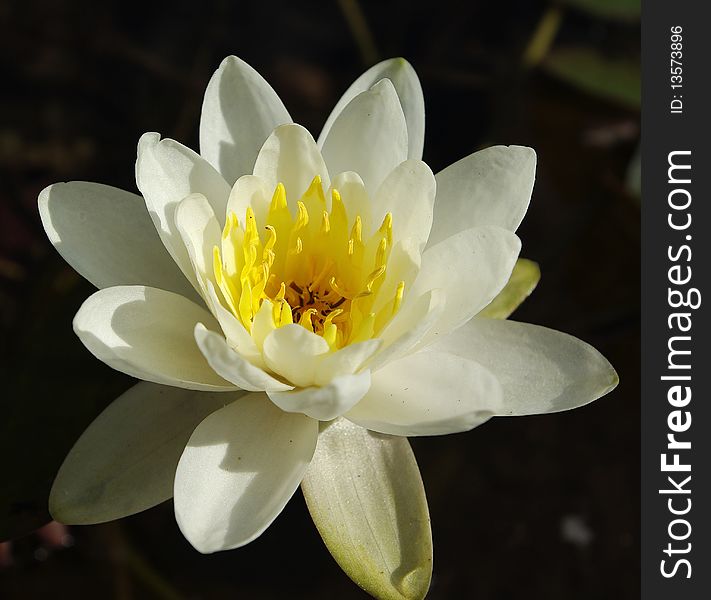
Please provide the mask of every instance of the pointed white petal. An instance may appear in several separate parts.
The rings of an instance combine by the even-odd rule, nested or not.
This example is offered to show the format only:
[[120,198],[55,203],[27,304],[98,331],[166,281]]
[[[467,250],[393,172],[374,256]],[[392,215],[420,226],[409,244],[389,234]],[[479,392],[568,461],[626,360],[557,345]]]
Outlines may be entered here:
[[423,342],[425,343],[445,334],[460,326],[490,303],[508,282],[522,243],[514,233],[497,227],[478,227],[463,231],[425,250],[422,256],[422,266],[410,292],[415,297],[427,290],[437,288],[444,289],[446,296],[446,306],[440,319],[430,331]]
[[424,99],[420,83],[415,71],[409,63],[403,58],[393,58],[381,62],[373,66],[356,80],[344,94],[333,109],[326,122],[319,137],[319,146],[322,147],[324,142],[337,118],[354,97],[369,89],[381,79],[389,79],[395,88],[407,123],[408,143],[409,148],[408,158],[421,159],[424,143],[425,120]]
[[350,410],[368,391],[371,379],[370,372],[366,370],[354,375],[341,375],[332,379],[326,384],[320,387],[309,387],[287,392],[266,392],[274,404],[284,411],[301,413],[318,420],[328,421],[340,416]]
[[247,209],[250,205],[254,212],[257,223],[265,224],[274,188],[270,189],[264,180],[259,177],[252,175],[244,175],[236,181],[231,191],[227,206],[227,213],[231,212],[235,214],[243,226],[245,222]]
[[318,365],[329,351],[328,343],[320,336],[307,330],[299,324],[289,324],[273,331],[264,341],[263,352],[267,367],[297,387],[307,387],[315,384]]
[[303,415],[287,413],[274,406],[264,394],[251,394],[208,416],[197,428],[191,437],[178,465],[175,478],[174,499],[176,519],[183,534],[198,551],[208,553],[243,546],[259,536],[280,513],[299,485],[314,452],[318,435],[318,422]]
[[528,208],[535,177],[536,155],[532,148],[517,146],[495,146],[475,153],[451,165],[436,175],[437,185],[437,195],[434,211],[434,219],[428,245],[431,246],[467,228],[492,225],[515,231],[521,222]]
[[437,435],[466,431],[478,426],[496,413],[501,407],[501,388],[495,376],[485,367],[475,362],[444,352],[422,351],[390,363],[372,376],[371,388],[364,398],[345,416],[356,424],[378,432],[406,436]]
[[209,305],[210,301],[206,285],[208,280],[215,286],[215,279],[213,267],[213,247],[220,244],[221,238],[221,230],[212,208],[203,194],[191,194],[180,202],[175,213],[176,227],[181,237],[189,256],[202,296]]
[[242,323],[228,310],[222,305],[214,285],[208,280],[207,285],[210,302],[208,304],[217,319],[229,345],[241,355],[255,365],[261,368],[264,366],[260,351],[257,347],[253,339]]
[[201,321],[217,331],[220,327],[209,312],[183,297],[167,291],[141,286],[117,286],[98,291],[84,302],[74,318],[74,331],[92,354],[113,368],[143,380],[196,390],[216,391],[231,390],[235,387],[217,375],[210,367],[198,348],[193,335],[194,326]]
[[388,363],[401,357],[414,348],[440,318],[446,304],[446,296],[442,290],[436,289],[429,291],[402,307],[380,335],[384,343],[382,348],[366,366],[374,372],[380,369]]
[[330,353],[325,356],[318,366],[315,383],[318,385],[325,385],[333,379],[342,375],[349,375],[357,372],[366,362],[370,358],[377,352],[382,345],[382,340],[378,339],[372,339],[362,342],[348,345],[335,352]]
[[432,572],[432,541],[429,515],[424,488],[416,461],[406,438],[372,433],[343,419],[325,425],[320,434],[316,451],[301,485],[309,511],[329,551],[349,577],[373,597],[403,600],[424,598],[428,590]]
[[[331,183],[331,188],[335,189],[339,192],[345,208],[349,223],[353,223],[357,214],[361,218],[363,235],[364,237],[371,235],[374,227],[379,227],[381,223],[374,223],[372,215],[372,201],[367,192],[360,176],[356,173],[352,171],[346,171],[335,176]],[[331,196],[330,191],[327,197],[327,201],[330,202]]]
[[175,221],[175,212],[180,201],[191,193],[199,193],[205,196],[212,207],[220,226],[224,225],[226,204],[231,189],[219,173],[204,159],[188,148],[171,139],[160,140],[160,135],[156,133],[146,133],[141,138],[138,145],[138,156],[136,164],[136,179],[138,187],[145,199],[146,205],[157,230],[167,250],[194,286],[199,290],[187,252],[179,234]]
[[206,416],[238,398],[243,392],[227,393],[200,392],[142,382],[128,390],[107,407],[84,432],[65,459],[54,482],[49,499],[50,512],[55,519],[66,524],[94,524],[118,519],[150,508],[172,497],[175,472],[178,461],[194,429]]
[[481,363],[495,374],[503,389],[503,404],[496,414],[507,416],[558,412],[582,406],[606,394],[616,387],[618,378],[614,368],[594,347],[572,336],[539,326],[511,321],[477,317],[458,330],[440,340],[433,349],[443,350]]
[[147,285],[175,292],[193,299],[199,299],[194,289],[165,249],[141,197],[119,189],[96,183],[76,181],[51,185],[41,192],[38,199],[40,216],[45,230],[51,242],[66,261],[83,276],[98,288],[120,285]]
[[422,250],[427,241],[432,223],[436,186],[435,178],[428,166],[420,160],[407,160],[396,167],[385,179],[376,192],[373,204],[374,226],[378,227],[387,213],[392,213],[393,221],[393,239],[410,239]]
[[235,56],[228,56],[222,62],[208,83],[202,107],[200,126],[200,145],[201,155],[217,168],[230,185],[243,175],[251,173],[260,148],[275,127],[292,121],[284,105],[270,85],[249,65]]
[[373,195],[388,173],[408,157],[408,137],[405,119],[397,94],[391,82],[385,79],[377,83],[370,89],[357,95],[343,110],[337,117],[322,144],[323,155],[330,173],[354,171],[360,175],[369,193]]
[[219,375],[239,388],[250,391],[283,391],[292,390],[294,386],[286,385],[252,364],[229,346],[223,336],[208,329],[199,322],[195,328],[195,339],[203,355],[209,364]]
[[256,160],[253,174],[263,180],[266,184],[268,189],[273,191],[278,183],[282,183],[286,187],[288,205],[293,208],[301,196],[305,192],[315,176],[320,176],[325,190],[329,185],[329,173],[319,150],[310,133],[300,125],[294,124],[280,126],[271,134],[262,147]]

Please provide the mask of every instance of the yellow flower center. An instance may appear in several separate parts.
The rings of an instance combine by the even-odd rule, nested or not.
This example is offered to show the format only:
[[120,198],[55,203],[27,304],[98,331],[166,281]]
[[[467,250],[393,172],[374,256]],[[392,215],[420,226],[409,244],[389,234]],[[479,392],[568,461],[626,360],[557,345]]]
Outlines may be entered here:
[[364,241],[361,216],[356,214],[351,221],[337,189],[331,190],[331,211],[327,211],[321,178],[316,176],[297,204],[299,214],[293,218],[286,202],[286,190],[280,182],[275,189],[261,235],[253,210],[248,206],[243,225],[234,213],[228,213],[220,245],[213,248],[214,275],[226,305],[252,335],[262,338],[270,330],[292,323],[297,323],[324,338],[332,350],[371,338],[379,333],[400,308],[405,284],[400,281],[385,302],[376,302],[385,278],[392,244],[392,215],[388,212],[380,227]]

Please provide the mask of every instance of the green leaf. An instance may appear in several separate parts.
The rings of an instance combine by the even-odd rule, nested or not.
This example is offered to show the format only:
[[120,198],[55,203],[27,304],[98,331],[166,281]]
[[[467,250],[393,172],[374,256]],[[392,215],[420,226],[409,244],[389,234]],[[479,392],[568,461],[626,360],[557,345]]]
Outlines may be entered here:
[[302,483],[302,489],[311,515],[327,547],[345,573],[366,592],[382,600],[423,599],[429,588],[432,571],[432,542],[429,515],[424,489],[419,470],[407,438],[373,433],[342,418],[323,426],[313,460]]
[[639,108],[640,102],[641,79],[639,62],[631,59],[607,59],[591,48],[562,48],[551,53],[543,63],[545,70],[551,74],[584,91],[632,108]]
[[565,3],[581,11],[596,17],[612,20],[627,22],[635,22],[639,20],[641,13],[641,4],[640,0],[564,0]]
[[68,454],[58,473],[50,494],[49,503],[50,512],[55,519],[66,524],[94,524],[118,519],[147,509],[172,497],[175,472],[180,457],[193,431],[203,419],[244,393],[199,392],[145,382],[141,382],[131,388],[109,405],[85,431]]
[[540,279],[540,269],[537,263],[527,259],[519,258],[515,265],[508,283],[504,288],[484,310],[478,314],[483,317],[498,319],[507,319],[521,303],[530,295],[537,285]]

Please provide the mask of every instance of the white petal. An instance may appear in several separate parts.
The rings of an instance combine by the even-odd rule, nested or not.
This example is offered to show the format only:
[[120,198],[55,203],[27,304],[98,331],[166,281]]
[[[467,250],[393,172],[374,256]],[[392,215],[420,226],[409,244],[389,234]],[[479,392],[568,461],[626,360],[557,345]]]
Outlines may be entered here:
[[273,191],[278,183],[282,183],[286,187],[288,205],[293,207],[307,189],[315,176],[321,176],[323,187],[328,189],[329,183],[328,171],[320,152],[310,133],[300,125],[291,124],[278,127],[268,138],[259,152],[254,168],[254,175],[263,179],[268,188]]
[[111,521],[148,509],[172,497],[176,466],[192,432],[205,417],[239,397],[242,393],[220,393],[200,392],[142,382],[131,388],[109,405],[84,432],[65,459],[57,475],[50,494],[49,505],[53,518],[65,524],[90,524]]
[[425,120],[424,99],[420,83],[415,71],[409,63],[403,58],[393,58],[381,62],[373,66],[356,80],[344,94],[333,109],[326,122],[319,137],[319,146],[321,147],[336,119],[350,102],[354,98],[359,94],[366,91],[382,79],[389,79],[395,88],[407,123],[408,143],[409,147],[408,158],[421,159],[424,143]]
[[412,240],[406,239],[395,242],[388,261],[386,273],[373,308],[374,312],[378,312],[386,304],[391,303],[399,283],[404,282],[405,301],[417,297],[410,291],[418,275],[422,259],[419,245]]
[[259,149],[276,126],[293,121],[276,93],[258,72],[236,56],[227,56],[208,82],[202,107],[200,126],[200,145],[201,155],[217,168],[229,184],[233,184],[240,176],[251,173]]
[[41,192],[38,199],[40,216],[45,230],[51,242],[66,261],[76,270],[98,288],[120,285],[147,285],[175,292],[194,299],[199,299],[192,286],[170,256],[163,245],[141,197],[119,189],[95,183],[76,181],[51,185]]
[[388,363],[401,357],[414,347],[429,331],[441,316],[446,304],[446,296],[442,290],[433,289],[403,306],[393,319],[380,334],[384,344],[382,348],[366,366],[374,372],[381,368]]
[[422,266],[410,292],[415,297],[427,290],[437,288],[444,289],[446,296],[446,306],[440,319],[426,336],[425,342],[447,333],[460,326],[490,303],[508,282],[522,243],[514,233],[497,227],[478,227],[463,231],[425,250],[422,256]]
[[141,138],[138,145],[138,156],[136,164],[136,179],[138,187],[145,199],[146,205],[157,230],[167,250],[194,286],[199,290],[187,252],[175,224],[175,212],[180,201],[191,193],[199,193],[205,196],[212,207],[220,226],[224,225],[226,204],[230,193],[230,188],[218,172],[204,159],[188,148],[171,139],[160,140],[160,135],[156,133],[146,133]]
[[175,514],[180,529],[193,546],[201,552],[208,553],[243,546],[259,536],[280,513],[300,483],[314,452],[318,434],[318,422],[300,414],[287,413],[274,406],[264,394],[251,394],[208,416],[197,428],[191,437],[177,467],[174,491]]
[[444,350],[481,363],[493,372],[501,383],[505,401],[496,415],[521,415],[557,412],[582,406],[610,392],[618,384],[618,377],[613,367],[594,347],[572,336],[540,326],[505,320],[476,318],[440,341],[433,348]]
[[371,388],[364,398],[345,416],[356,424],[378,432],[404,436],[438,435],[470,430],[484,422],[496,413],[501,407],[501,388],[495,376],[487,369],[478,363],[444,352],[423,351],[390,363],[372,376]]
[[237,180],[232,189],[228,200],[227,211],[235,214],[244,226],[247,208],[251,206],[254,211],[257,223],[261,224],[265,223],[272,196],[274,189],[269,189],[265,181],[260,178],[253,175],[244,175]]
[[433,245],[467,228],[489,225],[497,226],[512,231],[516,231],[528,208],[535,178],[536,154],[532,148],[517,146],[495,146],[475,153],[451,165],[436,175],[437,185],[437,195],[434,211],[434,219],[428,245]]
[[313,385],[316,381],[316,374],[319,363],[329,351],[328,343],[320,336],[307,330],[299,324],[289,324],[273,331],[264,341],[263,353],[267,366],[273,371],[297,387],[307,387]]
[[202,353],[209,364],[220,376],[242,389],[250,391],[284,391],[293,389],[293,386],[286,385],[252,364],[229,346],[223,336],[210,330],[200,323],[195,326],[195,339]]
[[360,175],[369,193],[373,194],[388,174],[408,157],[408,134],[404,115],[394,87],[389,80],[385,79],[377,83],[370,89],[357,95],[343,110],[337,117],[322,144],[322,152],[330,173],[338,173],[346,171],[355,171]]
[[[339,192],[345,208],[349,223],[353,223],[356,216],[360,216],[362,225],[363,238],[371,234],[373,226],[379,227],[381,223],[373,223],[372,212],[372,201],[367,192],[360,176],[356,173],[352,171],[346,171],[335,176],[331,183],[331,188],[335,189]],[[327,197],[327,201],[330,202],[331,196],[330,191]]]
[[393,218],[393,239],[410,239],[422,250],[427,241],[432,223],[436,186],[435,178],[428,166],[420,160],[407,160],[396,167],[385,179],[376,192],[373,204],[374,226],[379,226],[386,214],[390,212]]
[[207,280],[215,284],[215,279],[213,267],[213,247],[220,244],[221,238],[221,230],[212,208],[203,194],[191,194],[182,200],[175,211],[175,222],[189,256],[202,295],[209,307],[210,300],[206,286]]
[[261,368],[264,366],[261,354],[249,332],[245,328],[241,322],[228,310],[222,305],[214,285],[209,280],[207,285],[210,302],[208,303],[217,319],[229,345],[241,355],[255,365]]
[[233,386],[217,375],[209,366],[195,343],[193,332],[196,323],[201,322],[216,330],[220,327],[209,312],[183,297],[170,292],[142,286],[117,286],[98,291],[84,302],[74,318],[74,331],[92,354],[113,368],[143,380],[190,389],[211,391],[232,390]]
[[376,353],[382,345],[382,340],[378,339],[373,339],[362,342],[348,345],[335,352],[330,353],[325,356],[318,366],[315,383],[318,385],[325,385],[333,379],[342,375],[349,375],[358,371],[364,364],[364,363]]
[[429,587],[432,570],[432,541],[429,515],[424,488],[414,455],[406,438],[374,434],[343,419],[324,425],[320,434],[315,454],[302,482],[302,490],[310,513],[327,547],[346,574],[374,598],[403,599],[423,599]]
[[349,411],[368,391],[371,379],[369,371],[364,371],[354,375],[342,375],[334,378],[326,385],[319,387],[309,387],[287,392],[267,392],[271,400],[281,409],[288,412],[298,412],[319,420],[331,420]]

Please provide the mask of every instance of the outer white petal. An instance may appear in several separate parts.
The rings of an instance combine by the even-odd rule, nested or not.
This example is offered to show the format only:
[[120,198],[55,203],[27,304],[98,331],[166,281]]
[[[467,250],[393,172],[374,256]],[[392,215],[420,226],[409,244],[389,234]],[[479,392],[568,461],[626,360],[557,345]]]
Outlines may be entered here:
[[206,416],[239,397],[243,392],[230,394],[222,393],[199,392],[141,382],[128,390],[107,407],[84,432],[65,459],[54,482],[49,499],[50,512],[55,519],[66,524],[90,524],[110,521],[143,511],[172,497],[176,466],[193,430]]
[[401,357],[414,347],[429,331],[440,318],[446,305],[446,296],[442,290],[433,289],[405,305],[401,309],[384,329],[380,335],[384,343],[382,349],[366,364],[372,371],[376,371],[391,361]]
[[222,62],[208,84],[203,101],[200,125],[200,145],[201,155],[217,168],[229,184],[233,184],[240,176],[251,173],[259,149],[275,127],[293,121],[273,88],[249,65],[235,56],[228,56]]
[[361,93],[368,90],[376,83],[382,79],[390,79],[397,93],[407,123],[408,141],[408,158],[421,159],[424,143],[425,120],[424,99],[420,83],[415,71],[409,63],[403,58],[394,58],[380,62],[369,69],[352,84],[337,103],[328,118],[319,137],[319,147],[322,145],[335,121],[351,100]]
[[425,338],[425,343],[459,327],[491,302],[507,283],[521,248],[521,242],[514,233],[497,227],[479,227],[463,231],[425,250],[420,271],[409,293],[416,297],[427,290],[437,288],[444,289],[446,296],[446,304],[442,316]]
[[348,576],[373,597],[400,600],[425,598],[432,574],[432,535],[425,491],[415,457],[406,438],[372,433],[342,418],[322,426],[314,456],[301,484],[309,511],[328,549]]
[[313,455],[318,435],[318,422],[301,414],[285,413],[272,404],[264,394],[251,394],[208,416],[197,428],[191,437],[177,467],[174,491],[175,514],[180,530],[199,552],[207,553],[239,547],[258,537],[275,519],[296,490]]
[[394,168],[408,158],[408,134],[404,115],[394,87],[389,80],[385,79],[377,83],[370,89],[357,95],[343,110],[337,117],[322,144],[322,152],[330,173],[337,173],[348,171],[355,171],[361,176],[368,192],[372,195],[385,178]]
[[175,223],[189,256],[199,287],[202,296],[210,307],[209,294],[206,285],[209,280],[215,286],[215,280],[213,266],[213,247],[220,244],[221,238],[221,230],[212,208],[203,194],[191,194],[182,200],[175,211]]
[[250,391],[285,391],[293,389],[293,386],[286,385],[252,364],[229,346],[223,336],[208,329],[199,322],[195,328],[195,338],[200,350],[211,367],[222,377],[242,389]]
[[374,226],[378,227],[387,213],[391,211],[393,218],[393,238],[397,240],[409,238],[423,250],[427,241],[432,224],[436,187],[435,178],[430,169],[424,162],[417,160],[407,160],[396,167],[385,179],[376,192],[373,204]]
[[51,185],[41,192],[38,199],[40,216],[45,230],[51,242],[66,261],[83,276],[98,288],[120,285],[148,285],[178,293],[194,299],[198,298],[193,288],[165,249],[150,218],[144,202],[140,196],[112,187],[95,183],[76,181]]
[[327,384],[321,387],[309,387],[287,392],[266,392],[274,404],[284,411],[301,413],[318,420],[328,421],[340,416],[350,410],[368,391],[371,380],[370,372],[366,370],[354,375],[342,375],[333,379]]
[[613,367],[594,347],[572,336],[540,326],[506,320],[476,318],[441,340],[433,348],[450,352],[481,363],[493,372],[502,384],[504,404],[496,411],[497,415],[523,415],[564,411],[584,405],[610,392],[618,384],[618,377]]
[[263,353],[267,366],[273,371],[297,387],[307,387],[313,385],[316,381],[316,375],[319,364],[329,351],[328,343],[320,336],[307,330],[298,324],[289,324],[275,330],[266,337],[263,347]]
[[264,144],[259,152],[254,167],[254,175],[261,178],[266,184],[268,189],[273,191],[278,183],[285,185],[288,205],[294,208],[301,195],[305,192],[315,176],[321,177],[324,188],[329,188],[329,172],[318,148],[310,133],[300,125],[294,124],[278,126]]
[[495,376],[485,367],[475,362],[444,352],[422,351],[393,362],[373,375],[370,391],[345,417],[359,425],[378,432],[406,436],[439,435],[470,430],[484,422],[500,410],[502,398],[501,388]]
[[160,135],[156,133],[146,133],[141,138],[138,145],[138,156],[136,164],[136,179],[138,187],[145,199],[146,205],[165,247],[194,286],[199,290],[188,255],[175,223],[175,212],[180,201],[191,193],[199,193],[205,196],[211,205],[220,225],[224,225],[226,204],[230,193],[230,188],[219,173],[204,159],[188,148],[171,139],[160,140]]
[[74,331],[92,354],[113,368],[140,379],[195,390],[217,391],[234,390],[233,386],[220,377],[211,369],[199,350],[193,336],[195,324],[201,321],[214,329],[219,329],[217,322],[205,309],[174,293],[142,286],[117,286],[98,291],[85,301],[74,318]]
[[428,244],[433,245],[467,228],[492,225],[513,231],[517,229],[527,211],[535,179],[536,153],[532,148],[518,146],[494,146],[475,153],[451,165],[436,175],[437,185],[437,195],[434,211],[434,220]]

